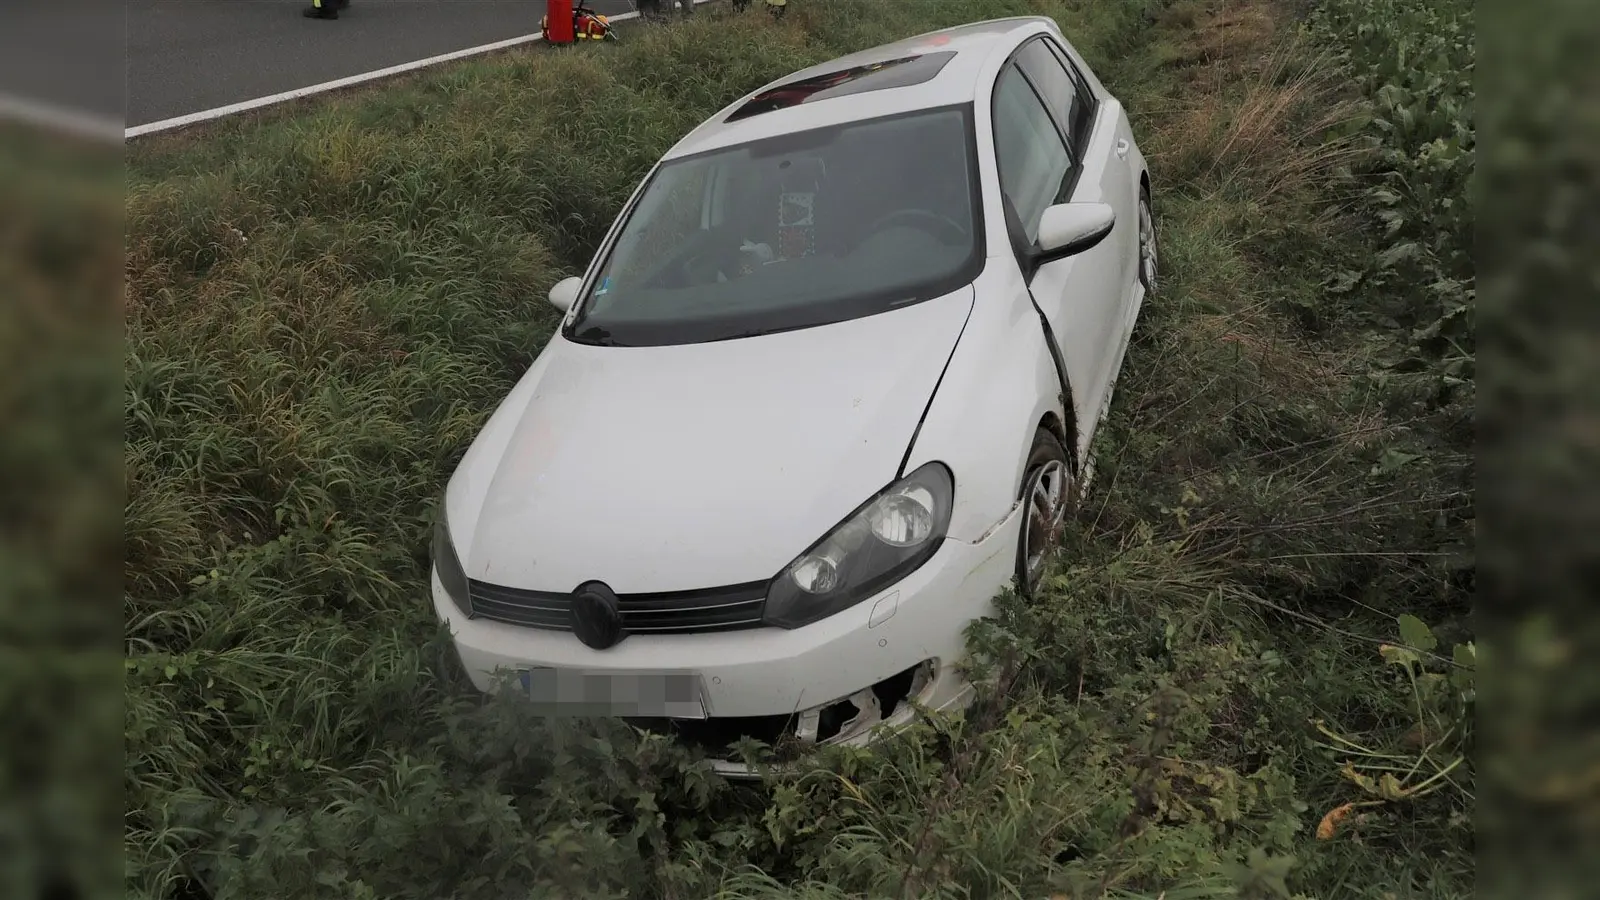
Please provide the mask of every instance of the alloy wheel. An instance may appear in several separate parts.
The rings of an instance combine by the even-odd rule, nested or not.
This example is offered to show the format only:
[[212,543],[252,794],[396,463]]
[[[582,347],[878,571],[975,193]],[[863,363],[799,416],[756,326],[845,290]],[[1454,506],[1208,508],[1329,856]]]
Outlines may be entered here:
[[1024,568],[1029,592],[1035,591],[1042,582],[1051,551],[1056,547],[1070,504],[1072,493],[1072,475],[1067,465],[1059,460],[1049,460],[1035,469],[1029,481],[1025,497],[1027,508],[1022,525],[1026,559]]
[[1140,276],[1147,293],[1152,294],[1156,291],[1158,267],[1158,251],[1154,221],[1148,196],[1142,196],[1139,205],[1139,242]]

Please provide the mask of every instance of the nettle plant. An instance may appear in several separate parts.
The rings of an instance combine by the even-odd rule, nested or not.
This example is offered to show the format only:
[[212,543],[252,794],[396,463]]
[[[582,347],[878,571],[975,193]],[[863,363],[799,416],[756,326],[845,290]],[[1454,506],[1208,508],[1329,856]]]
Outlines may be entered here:
[[1360,127],[1371,149],[1360,174],[1367,209],[1381,229],[1380,246],[1363,271],[1342,273],[1330,287],[1338,294],[1365,283],[1369,294],[1384,301],[1386,315],[1407,334],[1399,370],[1426,370],[1443,378],[1446,390],[1471,380],[1474,376],[1476,291],[1473,252],[1474,207],[1471,186],[1475,169],[1475,32],[1472,5],[1464,0],[1419,4],[1388,0],[1349,0],[1321,5],[1309,28],[1324,45],[1343,47],[1337,56],[1340,72],[1359,90],[1368,108]]

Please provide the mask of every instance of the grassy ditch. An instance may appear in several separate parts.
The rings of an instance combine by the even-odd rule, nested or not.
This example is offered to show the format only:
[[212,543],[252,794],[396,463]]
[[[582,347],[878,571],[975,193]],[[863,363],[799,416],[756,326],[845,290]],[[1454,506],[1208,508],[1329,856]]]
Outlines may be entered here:
[[[1471,597],[1470,274],[1434,213],[1465,184],[1435,164],[1432,137],[1396,137],[1394,82],[1394,49],[1440,28],[1384,0],[1324,0],[1306,21],[1295,4],[1214,0],[798,0],[786,21],[709,14],[580,52],[526,52],[452,67],[397,86],[137,144],[130,150],[126,379],[127,873],[133,897],[778,897],[782,896],[1457,897],[1471,886]],[[638,177],[679,134],[759,82],[841,53],[958,22],[1022,13],[1052,14],[1128,106],[1152,165],[1167,275],[1137,335],[1100,448],[1096,492],[1044,603],[1007,602],[972,637],[989,655],[984,701],[963,720],[928,723],[869,753],[831,754],[798,778],[764,788],[734,787],[704,773],[683,749],[614,724],[540,721],[511,700],[485,704],[464,689],[424,600],[426,537],[436,495],[457,457],[550,332],[545,288],[581,268]],[[1469,29],[1465,2],[1420,4]],[[1386,40],[1353,40],[1382,9]],[[1470,165],[1470,80],[1458,132]]]

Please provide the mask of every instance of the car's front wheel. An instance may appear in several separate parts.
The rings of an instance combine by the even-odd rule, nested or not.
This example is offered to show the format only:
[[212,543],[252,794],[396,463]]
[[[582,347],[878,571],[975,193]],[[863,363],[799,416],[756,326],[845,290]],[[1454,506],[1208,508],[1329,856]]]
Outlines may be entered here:
[[1139,266],[1138,277],[1147,297],[1156,293],[1159,258],[1157,236],[1150,193],[1147,187],[1141,186],[1138,213]]
[[1016,577],[1018,588],[1028,596],[1034,596],[1042,584],[1051,556],[1059,544],[1061,532],[1077,500],[1076,477],[1066,451],[1059,439],[1048,430],[1041,428],[1036,432],[1025,469],[1020,496],[1025,509],[1017,548]]

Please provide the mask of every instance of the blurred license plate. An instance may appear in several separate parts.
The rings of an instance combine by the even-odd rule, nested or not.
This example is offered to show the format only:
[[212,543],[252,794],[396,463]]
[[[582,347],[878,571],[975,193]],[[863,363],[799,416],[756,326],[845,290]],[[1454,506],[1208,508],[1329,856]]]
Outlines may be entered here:
[[551,715],[699,719],[706,718],[699,674],[678,672],[648,673],[591,672],[561,668],[536,668],[518,671],[519,683],[537,707]]

